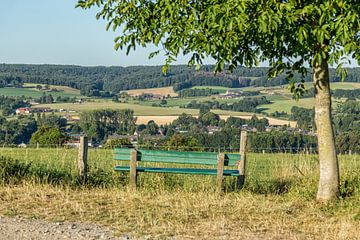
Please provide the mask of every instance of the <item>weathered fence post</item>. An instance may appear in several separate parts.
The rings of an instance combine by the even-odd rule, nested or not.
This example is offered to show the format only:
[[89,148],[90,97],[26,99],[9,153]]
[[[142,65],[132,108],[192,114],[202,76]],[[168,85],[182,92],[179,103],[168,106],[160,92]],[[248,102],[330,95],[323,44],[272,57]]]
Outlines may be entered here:
[[130,181],[129,183],[131,188],[134,190],[136,189],[137,181],[137,157],[138,153],[136,149],[132,149],[130,155],[131,153],[130,160]]
[[88,167],[87,164],[88,146],[88,137],[86,136],[80,136],[80,142],[78,154],[78,163],[79,177],[83,179],[84,180],[86,179]]
[[217,175],[217,187],[216,189],[218,193],[221,193],[222,191],[222,187],[223,175],[224,169],[225,155],[224,153],[220,153],[218,154],[218,158]]
[[238,166],[238,168],[240,176],[238,176],[237,187],[239,188],[243,187],[244,183],[245,183],[246,167],[246,153],[247,137],[247,133],[246,131],[242,131],[241,133],[240,142],[240,160]]

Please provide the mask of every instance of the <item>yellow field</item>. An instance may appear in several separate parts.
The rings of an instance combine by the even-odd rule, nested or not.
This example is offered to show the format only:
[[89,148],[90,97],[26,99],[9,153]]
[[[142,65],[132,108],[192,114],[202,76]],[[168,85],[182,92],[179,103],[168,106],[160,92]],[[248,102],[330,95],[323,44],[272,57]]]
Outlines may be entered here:
[[127,91],[129,95],[134,96],[138,96],[144,93],[150,94],[159,95],[166,97],[169,95],[172,97],[175,97],[179,95],[173,90],[173,87],[163,87],[161,88],[157,88],[143,89],[139,89],[129,90]]
[[[146,116],[138,115],[137,118],[137,124],[147,124],[151,119],[159,125],[169,124],[173,122],[174,120],[178,118],[178,116]],[[279,119],[271,118],[267,117],[268,120],[270,125],[288,125],[288,124],[292,127],[296,127],[296,122],[294,121],[283,120]],[[220,118],[225,120],[231,116],[240,118],[245,119],[249,119],[253,116],[247,115],[220,115]],[[193,115],[194,117],[198,117],[197,115]],[[259,118],[263,118],[262,116],[258,116]]]

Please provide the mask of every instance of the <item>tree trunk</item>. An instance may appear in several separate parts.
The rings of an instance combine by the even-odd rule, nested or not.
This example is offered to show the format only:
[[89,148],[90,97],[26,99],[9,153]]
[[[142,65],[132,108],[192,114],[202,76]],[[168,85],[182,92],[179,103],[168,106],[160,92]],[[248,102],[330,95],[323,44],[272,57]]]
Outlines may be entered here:
[[338,161],[336,153],[332,121],[331,108],[331,98],[328,63],[324,59],[321,64],[318,64],[313,67],[313,80],[315,91],[315,120],[317,131],[319,156],[320,172],[320,177],[316,201],[325,202],[331,200],[337,199],[339,195],[339,172]]

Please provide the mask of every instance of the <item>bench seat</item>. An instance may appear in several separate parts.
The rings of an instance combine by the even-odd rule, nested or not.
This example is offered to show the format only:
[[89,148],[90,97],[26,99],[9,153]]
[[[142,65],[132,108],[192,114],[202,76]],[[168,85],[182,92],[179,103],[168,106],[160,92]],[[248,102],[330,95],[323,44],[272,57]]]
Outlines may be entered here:
[[[217,169],[206,169],[186,168],[164,168],[144,167],[138,167],[136,168],[137,172],[144,172],[163,173],[184,174],[190,174],[209,175],[217,175]],[[223,173],[224,176],[240,176],[239,171],[237,170],[224,170]],[[117,171],[130,171],[130,167],[128,166],[116,166],[114,169]]]

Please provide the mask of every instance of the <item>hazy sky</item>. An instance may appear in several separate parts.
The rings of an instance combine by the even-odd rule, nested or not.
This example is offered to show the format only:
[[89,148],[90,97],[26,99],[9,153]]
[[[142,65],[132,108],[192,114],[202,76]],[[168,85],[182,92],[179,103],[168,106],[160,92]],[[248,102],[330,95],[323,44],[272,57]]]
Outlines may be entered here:
[[[126,56],[124,52],[114,51],[114,39],[117,34],[112,31],[105,31],[106,23],[102,21],[97,21],[95,17],[96,9],[86,11],[75,7],[77,0],[0,0],[0,63],[54,64],[97,65],[107,65],[123,66],[136,65],[160,65],[164,64],[164,57],[158,56],[149,61],[148,54],[156,49],[153,46],[146,49],[140,48]],[[180,57],[176,63],[181,64],[187,63],[188,58]],[[210,59],[204,63],[213,63]],[[351,66],[356,66],[355,61]],[[264,63],[260,65],[268,65]]]
[[[96,10],[83,10],[75,7],[77,0],[0,0],[0,63],[65,64],[88,65],[119,65],[123,66],[136,65],[160,65],[164,64],[162,56],[149,60],[147,55],[156,48],[150,47],[146,49],[139,49],[128,56],[123,52],[114,50],[114,37],[117,35],[111,30],[105,31],[106,23],[102,21],[97,21],[95,17]],[[182,56],[177,63],[186,63],[186,59]]]

